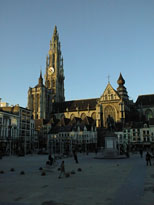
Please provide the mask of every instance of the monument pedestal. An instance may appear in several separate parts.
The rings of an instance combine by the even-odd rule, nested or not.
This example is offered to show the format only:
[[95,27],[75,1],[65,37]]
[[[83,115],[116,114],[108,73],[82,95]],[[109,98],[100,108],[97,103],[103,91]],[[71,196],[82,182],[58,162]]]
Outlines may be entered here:
[[107,132],[105,138],[105,149],[103,151],[103,157],[106,158],[116,158],[118,156],[117,143],[117,136],[112,132]]
[[124,156],[119,155],[119,151],[117,149],[117,138],[116,134],[113,133],[115,132],[109,131],[106,132],[105,141],[105,147],[103,151],[102,150],[102,154],[101,152],[99,157],[96,158],[105,159],[116,159],[127,158]]

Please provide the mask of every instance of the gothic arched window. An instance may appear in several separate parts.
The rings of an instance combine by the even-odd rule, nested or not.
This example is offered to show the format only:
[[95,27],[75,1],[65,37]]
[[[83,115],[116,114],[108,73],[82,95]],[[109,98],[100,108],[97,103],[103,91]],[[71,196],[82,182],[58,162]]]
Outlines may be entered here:
[[75,116],[74,114],[71,114],[70,119],[73,120]]
[[147,109],[145,112],[146,120],[150,120],[148,119],[153,118],[153,114],[151,109]]
[[91,116],[93,120],[96,120],[96,113],[94,111]]
[[86,119],[86,114],[84,113],[81,114],[81,118],[83,121],[85,117]]
[[116,120],[116,116],[114,107],[113,107],[109,105],[105,107],[104,112],[104,117],[106,127],[107,125],[107,121],[109,115],[114,121]]

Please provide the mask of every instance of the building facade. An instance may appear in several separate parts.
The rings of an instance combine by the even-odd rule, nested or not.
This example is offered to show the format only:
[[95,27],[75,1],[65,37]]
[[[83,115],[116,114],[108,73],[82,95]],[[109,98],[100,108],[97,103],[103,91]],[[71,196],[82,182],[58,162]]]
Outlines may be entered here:
[[64,88],[64,78],[63,59],[61,54],[61,50],[58,32],[56,27],[55,27],[50,45],[49,54],[46,59],[45,85],[43,82],[42,74],[40,74],[38,85],[33,88],[29,88],[28,95],[28,108],[32,110],[34,119],[45,119],[49,120],[52,118],[60,119],[64,117],[70,119],[77,117],[83,119],[86,117],[90,117],[96,121],[96,127],[108,127],[108,116],[115,123],[124,122],[126,117],[126,113],[130,112],[130,103],[128,95],[127,90],[124,85],[125,81],[123,78],[121,72],[117,82],[119,87],[115,90],[109,82],[103,93],[99,98],[78,100],[70,101],[65,101]]
[[16,148],[16,142],[19,136],[19,115],[12,112],[10,112],[4,111],[0,109],[0,155],[4,154],[4,153],[9,155],[14,154],[14,152]]
[[[131,99],[130,101],[127,90],[125,86],[125,81],[121,73],[120,74],[116,84],[118,84],[117,89],[113,88],[109,81],[101,96],[97,98],[87,99],[74,100],[70,101],[65,101],[64,86],[64,74],[63,61],[60,44],[58,31],[56,26],[55,26],[52,38],[50,42],[50,46],[48,55],[46,58],[46,65],[44,78],[44,82],[43,84],[42,71],[40,74],[39,80],[37,85],[33,88],[29,88],[28,93],[28,107],[32,112],[36,124],[37,130],[41,131],[40,136],[46,136],[45,141],[49,140],[48,139],[48,134],[49,132],[52,139],[56,134],[59,138],[61,131],[59,130],[58,134],[54,131],[58,124],[63,120],[72,121],[78,118],[82,121],[87,118],[92,119],[89,121],[93,122],[96,129],[100,134],[105,133],[103,129],[109,128],[114,130],[120,134],[118,135],[123,137],[118,139],[124,141],[125,135],[123,131],[128,125],[131,127],[132,122],[139,122],[148,123],[150,119],[154,118],[154,95],[139,96],[135,104]],[[134,141],[133,132],[132,130],[132,137],[126,136],[127,142]],[[73,131],[73,128],[66,134],[70,136]],[[66,129],[62,131],[65,133]],[[48,130],[48,132],[42,130]]]
[[16,106],[4,107],[0,107],[0,138],[2,143],[3,141],[3,153],[7,153],[9,152],[12,154],[20,154],[24,155],[24,154],[32,152],[37,145],[35,144],[38,144],[37,135],[35,128],[35,124],[33,119],[32,118],[32,111],[28,109],[18,106],[20,105],[14,105]]
[[64,76],[63,63],[63,59],[61,53],[61,48],[59,40],[59,36],[57,31],[57,27],[55,26],[54,32],[50,44],[49,54],[46,58],[46,67],[45,80],[45,84],[43,84],[43,82],[42,73],[40,73],[38,84],[33,88],[30,87],[28,91],[28,108],[32,110],[33,112],[33,118],[36,119],[50,119],[50,115],[52,111],[52,104],[55,102],[62,102],[65,100],[64,93]]

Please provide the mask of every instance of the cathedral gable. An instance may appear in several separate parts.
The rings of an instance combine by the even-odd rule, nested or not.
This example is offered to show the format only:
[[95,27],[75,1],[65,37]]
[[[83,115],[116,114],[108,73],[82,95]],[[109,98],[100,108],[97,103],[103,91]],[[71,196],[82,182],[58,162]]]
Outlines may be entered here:
[[100,98],[100,101],[107,101],[116,100],[120,100],[120,97],[116,90],[115,91],[109,82],[103,94]]

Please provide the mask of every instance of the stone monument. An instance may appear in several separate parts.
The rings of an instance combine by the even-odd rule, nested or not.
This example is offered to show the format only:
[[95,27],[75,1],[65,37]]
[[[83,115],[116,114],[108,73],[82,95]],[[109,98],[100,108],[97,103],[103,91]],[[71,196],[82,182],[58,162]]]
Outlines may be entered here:
[[105,158],[117,158],[119,154],[117,148],[117,138],[116,134],[113,133],[115,132],[107,131],[105,138],[105,148],[102,153],[102,157]]
[[105,136],[105,147],[97,158],[104,159],[117,159],[126,158],[125,156],[121,156],[119,153],[119,150],[117,148],[117,143],[118,143],[117,139],[117,135],[114,133],[115,127],[113,118],[109,115],[107,121],[107,130]]

